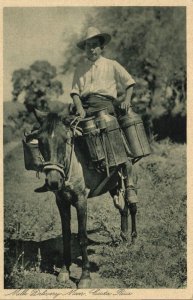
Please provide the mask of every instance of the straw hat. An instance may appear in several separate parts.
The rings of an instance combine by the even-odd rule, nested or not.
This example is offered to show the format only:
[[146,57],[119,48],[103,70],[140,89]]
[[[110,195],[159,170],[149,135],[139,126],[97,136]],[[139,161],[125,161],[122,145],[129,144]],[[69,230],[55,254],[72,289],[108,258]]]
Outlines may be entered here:
[[87,30],[87,33],[85,39],[77,43],[77,45],[80,49],[84,50],[86,41],[89,39],[98,37],[103,39],[104,40],[103,45],[105,45],[109,43],[111,39],[111,38],[110,34],[106,33],[101,33],[97,28],[93,27],[89,27]]

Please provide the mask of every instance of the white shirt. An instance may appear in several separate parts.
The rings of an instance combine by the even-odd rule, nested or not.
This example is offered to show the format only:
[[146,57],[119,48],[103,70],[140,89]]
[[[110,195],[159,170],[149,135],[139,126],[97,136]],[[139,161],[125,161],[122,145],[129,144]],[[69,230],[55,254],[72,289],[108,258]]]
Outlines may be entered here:
[[135,83],[134,79],[131,76],[119,63],[114,60],[111,60],[100,56],[98,60],[94,62],[88,60],[79,64],[75,71],[72,85],[72,89],[70,94],[76,94],[82,97],[87,96],[91,94],[97,94],[114,97],[116,100],[117,96],[117,91],[119,83],[124,90]]

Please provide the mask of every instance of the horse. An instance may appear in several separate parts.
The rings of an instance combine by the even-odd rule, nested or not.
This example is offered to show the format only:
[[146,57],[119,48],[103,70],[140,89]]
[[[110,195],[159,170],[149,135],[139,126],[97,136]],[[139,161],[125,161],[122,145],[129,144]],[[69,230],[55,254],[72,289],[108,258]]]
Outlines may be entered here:
[[[87,236],[87,198],[100,195],[109,191],[112,197],[116,198],[122,179],[120,175],[121,165],[112,170],[108,178],[104,172],[99,172],[93,168],[88,168],[88,160],[81,148],[82,143],[80,137],[76,137],[77,128],[74,116],[69,116],[68,114],[60,112],[44,112],[36,110],[34,112],[40,126],[26,136],[27,140],[37,139],[39,144],[39,149],[43,158],[42,171],[45,175],[45,185],[35,191],[39,192],[44,191],[52,191],[55,195],[57,204],[61,218],[63,241],[63,265],[57,277],[57,281],[64,282],[69,280],[71,261],[71,229],[70,225],[71,215],[71,206],[75,207],[77,212],[78,226],[78,235],[82,258],[82,273],[78,284],[78,288],[89,288],[91,285],[90,268],[87,250],[88,239]],[[131,235],[133,244],[137,236],[136,227],[136,220],[135,220],[137,209],[136,203],[130,204],[123,197],[124,201],[122,206],[118,205],[121,219],[121,236],[123,240],[127,239],[128,229],[128,210],[130,210],[131,220]]]

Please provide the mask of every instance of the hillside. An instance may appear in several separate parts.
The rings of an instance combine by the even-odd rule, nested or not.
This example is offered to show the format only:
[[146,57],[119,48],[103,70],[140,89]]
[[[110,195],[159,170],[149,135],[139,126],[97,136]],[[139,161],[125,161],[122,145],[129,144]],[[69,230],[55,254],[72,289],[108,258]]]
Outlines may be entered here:
[[[172,144],[167,140],[161,143],[153,145],[154,153],[135,165],[135,171],[138,176],[138,194],[140,201],[138,205],[137,222],[138,238],[135,245],[130,246],[130,237],[128,243],[120,243],[120,218],[119,213],[114,207],[111,199],[108,194],[88,200],[88,217],[89,257],[91,261],[91,276],[98,279],[93,281],[93,287],[116,288],[122,287],[127,288],[181,288],[186,286],[186,145]],[[34,173],[24,169],[22,149],[21,144],[6,156],[4,163],[4,171],[5,241],[8,248],[6,256],[6,286],[13,288],[54,288],[75,287],[72,281],[63,286],[56,283],[56,278],[50,270],[50,264],[57,264],[61,258],[61,243],[57,242],[61,235],[61,228],[59,214],[57,210],[53,195],[51,193],[39,194],[34,194],[34,188],[42,185],[44,177],[41,173],[39,180]],[[80,273],[80,254],[77,242],[77,222],[75,210],[72,208],[72,230],[73,236],[72,249],[73,257],[72,276],[77,279]],[[48,273],[38,273],[32,269],[34,262],[37,266],[37,248],[41,249],[42,259],[42,264]],[[19,239],[21,244],[16,247],[18,253],[11,252],[10,240]],[[10,277],[14,263],[17,267]],[[23,263],[24,271],[17,268]],[[23,248],[24,254],[23,260],[20,256]]]

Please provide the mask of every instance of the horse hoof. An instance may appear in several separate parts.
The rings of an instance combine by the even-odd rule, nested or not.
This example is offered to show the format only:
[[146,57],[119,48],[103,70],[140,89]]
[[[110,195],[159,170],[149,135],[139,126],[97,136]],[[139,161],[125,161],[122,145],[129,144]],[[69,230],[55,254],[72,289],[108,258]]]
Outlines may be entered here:
[[85,289],[90,288],[91,284],[91,278],[83,278],[85,279],[80,279],[79,283],[78,284],[78,289]]
[[123,242],[127,242],[128,240],[128,238],[126,234],[124,234],[121,230],[120,235],[120,236]]
[[68,281],[69,279],[69,272],[65,271],[67,272],[62,272],[62,271],[58,274],[57,279],[57,281],[61,283],[64,283]]
[[131,240],[131,244],[134,245],[136,244],[137,237],[132,237]]
[[131,236],[131,244],[134,245],[136,241],[137,237],[137,233],[135,231]]

